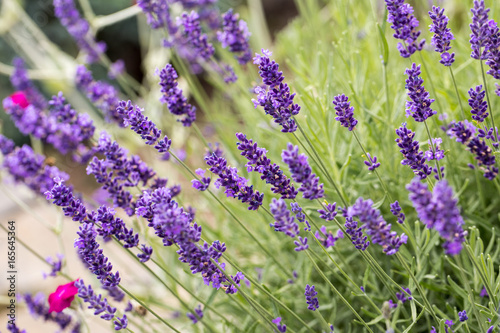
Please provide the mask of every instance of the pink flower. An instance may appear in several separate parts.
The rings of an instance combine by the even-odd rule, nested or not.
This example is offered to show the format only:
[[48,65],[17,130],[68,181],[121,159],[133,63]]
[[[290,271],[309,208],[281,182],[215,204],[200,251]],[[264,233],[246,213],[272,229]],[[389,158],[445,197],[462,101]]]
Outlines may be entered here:
[[25,108],[30,105],[23,91],[18,91],[9,96],[14,104],[18,105],[23,108]]
[[77,280],[76,280],[67,284],[58,286],[55,292],[49,295],[48,299],[49,305],[49,313],[54,312],[60,312],[71,305],[71,303],[78,292],[78,288],[74,285]]

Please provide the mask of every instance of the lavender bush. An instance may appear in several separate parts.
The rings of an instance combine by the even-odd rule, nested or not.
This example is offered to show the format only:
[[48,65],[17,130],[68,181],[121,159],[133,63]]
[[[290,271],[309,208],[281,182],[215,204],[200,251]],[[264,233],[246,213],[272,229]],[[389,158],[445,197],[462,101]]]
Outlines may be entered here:
[[[39,273],[20,261],[23,273],[39,276],[38,290],[18,285],[19,300],[27,309],[1,328],[20,333],[31,322],[69,332],[120,331],[157,332],[500,332],[498,224],[500,209],[498,169],[499,135],[495,122],[500,99],[500,38],[498,5],[491,0],[416,2],[401,0],[319,1],[295,0],[298,15],[274,36],[270,37],[259,0],[234,8],[215,0],[144,0],[109,15],[97,15],[89,1],[55,0],[51,9],[80,51],[75,57],[62,51],[14,0],[1,3],[0,35],[17,54],[13,60],[0,56],[0,75],[10,79],[11,89],[3,100],[3,110],[31,144],[21,145],[0,134],[3,192],[40,221],[38,226],[51,233],[42,249],[29,240],[37,235],[19,234],[18,242],[48,267]],[[109,61],[106,43],[97,39],[99,29],[137,19],[144,77],[140,83],[125,71],[124,61]],[[31,209],[36,203],[56,209],[55,216],[40,216]],[[17,192],[24,186],[32,192],[21,200]],[[74,230],[69,240],[62,228]],[[71,241],[73,249],[62,247],[65,241]],[[7,232],[5,218],[0,227]]]

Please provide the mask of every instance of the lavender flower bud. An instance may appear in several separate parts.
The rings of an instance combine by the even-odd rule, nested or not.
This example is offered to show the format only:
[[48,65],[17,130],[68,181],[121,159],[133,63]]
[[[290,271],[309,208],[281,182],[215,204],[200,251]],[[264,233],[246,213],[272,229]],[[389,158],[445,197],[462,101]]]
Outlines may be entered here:
[[411,115],[417,122],[422,122],[433,115],[438,113],[430,108],[430,106],[435,100],[429,98],[429,94],[423,86],[423,80],[420,76],[421,72],[420,67],[413,63],[411,69],[406,69],[405,74],[409,76],[406,82],[406,87],[408,90],[408,95],[411,100],[406,102],[406,115],[407,117]]
[[450,44],[451,40],[455,39],[453,33],[451,33],[451,29],[447,27],[448,21],[448,17],[442,13],[444,13],[444,8],[433,6],[431,11],[428,12],[432,22],[430,26],[430,32],[435,33],[431,40],[431,44],[435,46],[435,51],[441,53],[441,58],[440,63],[446,66],[451,66],[455,59],[454,60],[455,53],[447,53],[451,48]]

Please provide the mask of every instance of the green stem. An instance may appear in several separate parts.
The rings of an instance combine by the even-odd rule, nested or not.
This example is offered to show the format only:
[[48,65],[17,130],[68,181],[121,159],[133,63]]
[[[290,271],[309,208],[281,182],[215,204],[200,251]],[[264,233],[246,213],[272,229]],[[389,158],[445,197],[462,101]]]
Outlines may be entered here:
[[458,101],[460,106],[462,119],[465,119],[465,113],[463,108],[462,103],[458,90],[455,78],[454,73],[451,67],[452,66],[448,66],[450,74],[451,75]]

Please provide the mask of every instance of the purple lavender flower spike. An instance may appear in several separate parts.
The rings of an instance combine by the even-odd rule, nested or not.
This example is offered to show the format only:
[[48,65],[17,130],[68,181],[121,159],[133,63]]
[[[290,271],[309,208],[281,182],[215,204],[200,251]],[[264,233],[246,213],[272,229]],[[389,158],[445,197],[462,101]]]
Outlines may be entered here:
[[414,299],[410,296],[407,296],[407,294],[412,295],[412,293],[410,289],[408,288],[401,288],[405,291],[397,292],[396,291],[396,296],[398,300],[402,302],[404,304],[405,302]]
[[[191,11],[191,13],[184,12],[181,16],[177,18],[177,25],[181,34],[173,40],[169,41],[166,45],[175,45],[178,53],[183,58],[188,60],[192,66],[192,70],[197,72],[201,71],[201,67],[197,63],[198,59],[206,61],[212,57],[215,51],[214,47],[208,40],[208,36],[202,32],[200,22],[200,16],[195,11]],[[199,67],[199,71],[195,69]],[[195,67],[192,65],[198,65]]]
[[116,308],[110,306],[106,298],[103,298],[101,294],[96,294],[90,285],[86,286],[84,281],[80,279],[75,282],[75,285],[78,289],[78,296],[86,303],[88,303],[88,308],[94,310],[94,315],[99,315],[103,319],[109,321],[116,319],[114,322],[115,326],[115,330],[125,329],[127,325],[127,319],[125,314],[123,318],[119,318],[116,314]]
[[315,231],[315,238],[318,239],[325,248],[333,247],[338,239],[343,238],[344,238],[344,234],[343,234],[342,230],[339,229],[336,236],[333,236],[332,232],[330,231],[327,232],[325,225],[320,228],[321,233],[327,238],[323,238],[319,231]]
[[442,139],[440,138],[433,138],[432,140],[433,146],[434,144],[435,152],[433,149],[430,140],[428,142],[429,149],[424,154],[427,161],[436,160],[440,160],[444,158],[444,152],[441,148]]
[[307,237],[302,238],[301,236],[298,236],[298,240],[295,240],[294,243],[296,247],[293,249],[297,252],[304,251],[308,249],[309,248],[308,241]]
[[166,27],[169,33],[174,35],[177,30],[177,26],[172,22],[170,14],[170,5],[167,0],[138,0],[137,4],[142,10],[146,16],[147,22],[151,27],[153,29],[158,29],[164,27]]
[[123,60],[119,59],[118,60],[111,64],[110,67],[108,74],[108,77],[111,79],[115,79],[122,75],[125,71],[125,64]]
[[205,170],[201,169],[197,169],[195,172],[200,178],[200,180],[195,179],[191,181],[192,183],[193,188],[194,188],[200,191],[205,191],[207,190],[209,186],[211,181],[211,177],[205,177]]
[[348,101],[348,97],[343,94],[335,96],[333,102],[335,106],[336,113],[337,117],[334,119],[340,122],[342,126],[346,127],[350,131],[352,131],[358,122],[353,116],[354,107],[350,106],[350,102]]
[[[21,296],[27,307],[29,312],[35,319],[40,317],[44,319],[44,321],[49,321],[53,322],[59,326],[61,330],[63,330],[68,327],[69,327],[73,320],[72,316],[62,312],[53,312],[49,313],[49,307],[46,305],[47,301],[46,297],[43,293],[39,293],[34,296],[30,294],[25,294]],[[74,324],[78,326],[78,323]]]
[[459,311],[458,313],[459,317],[459,321],[462,322],[466,321],[467,319],[468,321],[468,317],[466,311],[467,310],[462,310],[464,311]]
[[418,38],[421,32],[416,30],[419,24],[419,22],[413,14],[414,11],[412,7],[403,0],[385,0],[388,12],[388,16],[387,21],[392,24],[391,27],[395,32],[393,35],[394,38],[402,40],[405,44],[399,43],[397,47],[402,57],[407,58],[417,51],[423,50],[422,49],[426,40],[417,41]]
[[239,154],[250,160],[246,165],[248,171],[257,171],[262,175],[261,179],[266,181],[266,183],[271,184],[271,191],[274,193],[280,194],[282,199],[294,199],[298,192],[277,164],[271,164],[271,160],[266,155],[266,149],[258,147],[256,142],[254,143],[252,139],[247,139],[243,133],[236,133],[236,137],[242,142],[237,142],[238,150],[243,151]]
[[471,50],[472,48],[471,57],[477,59],[486,60],[489,56],[488,45],[490,33],[488,23],[488,13],[490,10],[489,8],[485,8],[484,0],[474,0],[474,6],[471,10],[472,14],[472,22],[470,25],[471,31],[470,38]]
[[372,159],[372,157],[368,152],[367,155],[368,161],[364,161],[364,164],[369,167],[367,168],[371,171],[372,171],[379,167],[380,165],[381,164],[377,162],[377,157],[375,156],[374,155]]
[[420,76],[421,73],[420,66],[413,63],[411,69],[406,69],[405,73],[409,78],[405,81],[408,91],[408,95],[411,100],[406,102],[406,115],[407,117],[411,115],[417,122],[422,122],[438,112],[432,110],[430,106],[435,100],[429,98],[429,93],[425,89],[423,85],[423,80]]
[[415,174],[422,178],[425,178],[432,173],[432,169],[425,162],[424,153],[419,150],[419,142],[413,139],[416,134],[406,127],[406,123],[403,123],[400,128],[396,129],[396,134],[400,137],[395,140],[399,148],[405,159],[400,163],[404,165],[409,165]]
[[69,175],[64,172],[60,171],[57,167],[46,164],[44,156],[35,153],[32,148],[26,145],[20,148],[14,147],[14,143],[9,139],[0,134],[0,149],[4,155],[2,167],[6,169],[13,178],[15,182],[24,184],[37,193],[42,195],[53,187],[55,183],[53,178],[59,178],[65,180],[69,179]]
[[161,71],[157,72],[160,78],[161,91],[163,95],[160,100],[162,103],[166,104],[170,112],[175,115],[184,117],[177,121],[181,121],[184,126],[190,126],[196,120],[196,108],[190,104],[187,103],[187,99],[183,94],[182,90],[178,86],[177,78],[179,76],[171,64],[167,64]]
[[223,14],[223,29],[217,33],[217,37],[223,48],[229,47],[229,51],[235,53],[236,58],[242,66],[252,59],[251,48],[250,50],[249,42],[250,32],[249,32],[245,21],[239,20],[239,14],[233,14],[233,10],[229,9],[226,13]]
[[468,101],[469,106],[471,107],[472,119],[482,123],[489,114],[487,111],[488,107],[488,103],[484,100],[486,91],[482,89],[482,85],[479,85],[474,88],[471,88],[468,92],[470,98]]
[[145,140],[147,145],[154,145],[154,147],[159,153],[168,154],[171,144],[171,140],[166,135],[160,139],[162,131],[147,117],[143,115],[144,110],[138,107],[137,105],[133,106],[130,100],[126,102],[124,101],[119,102],[116,111],[119,115],[123,117],[124,125],[140,135],[143,140]]
[[65,256],[61,254],[57,254],[56,259],[49,257],[46,258],[46,262],[51,266],[52,266],[51,271],[49,274],[43,273],[43,277],[45,278],[48,276],[56,277],[58,272],[60,272],[62,268],[62,261],[64,257]]
[[273,318],[272,323],[276,324],[279,332],[281,333],[285,333],[287,329],[285,324],[281,324],[281,317],[278,317],[274,319]]
[[355,245],[355,248],[364,251],[368,247],[370,242],[368,241],[367,240],[367,236],[363,236],[363,232],[361,227],[358,228],[358,224],[356,220],[355,222],[352,217],[348,216],[345,216],[345,221],[346,233],[350,236],[352,244]]
[[395,202],[390,204],[390,210],[392,214],[398,218],[398,223],[402,224],[405,220],[405,214],[401,212],[402,210],[402,208],[400,206],[398,201],[396,200]]
[[451,66],[455,59],[454,58],[455,54],[446,52],[451,49],[450,42],[455,39],[451,29],[447,27],[448,23],[448,18],[444,13],[444,8],[433,6],[431,11],[428,12],[433,24],[430,25],[430,32],[433,32],[434,34],[431,40],[431,44],[435,46],[435,51],[441,53],[441,58],[440,63],[446,66]]
[[432,193],[427,189],[427,185],[420,182],[419,178],[415,178],[406,188],[410,191],[409,197],[413,204],[421,221],[430,229],[432,228],[438,231],[441,237],[445,239],[443,246],[445,253],[452,255],[456,255],[461,252],[463,243],[467,234],[463,229],[464,222],[457,206],[457,200],[453,198],[453,192],[451,187],[447,183],[445,179],[437,182]]
[[290,215],[290,211],[288,210],[286,202],[282,199],[274,199],[270,205],[270,210],[275,220],[275,222],[269,225],[277,231],[285,233],[288,236],[293,238],[298,235],[299,231],[299,226],[294,220],[296,219]]
[[321,209],[317,211],[320,213],[320,218],[327,220],[325,221],[330,221],[334,219],[337,214],[336,209],[336,203],[332,203],[334,204],[328,204],[325,206],[326,210]]
[[291,94],[288,84],[282,82],[284,79],[283,73],[279,70],[279,66],[275,61],[270,59],[272,53],[262,48],[262,55],[258,54],[253,58],[253,63],[259,66],[259,74],[267,88],[257,87],[254,92],[258,94],[257,100],[252,99],[256,109],[260,104],[264,109],[265,113],[270,115],[274,118],[274,122],[282,126],[282,132],[296,132],[297,126],[293,117],[299,113],[300,109],[300,105],[292,103],[296,93]]
[[140,260],[141,263],[147,262],[150,258],[152,254],[153,250],[152,247],[142,244],[141,247],[142,253],[137,254],[137,256]]
[[233,197],[237,198],[244,203],[249,203],[248,210],[257,210],[262,205],[263,195],[258,191],[254,191],[253,186],[247,186],[247,180],[243,177],[239,176],[236,168],[229,167],[225,158],[217,155],[214,153],[209,153],[205,157],[205,161],[210,167],[211,172],[219,176],[219,177],[214,184],[218,189],[221,186],[225,188],[225,193],[227,197]]
[[308,309],[314,311],[319,308],[319,304],[318,299],[316,296],[318,294],[315,290],[315,286],[307,284],[305,288],[305,292],[304,294],[306,298],[306,302],[308,305]]
[[303,154],[298,155],[298,146],[293,146],[290,142],[287,145],[287,150],[283,150],[282,155],[282,160],[289,166],[292,177],[293,180],[302,184],[298,191],[303,192],[303,198],[311,200],[322,198],[324,195],[323,184],[319,184],[319,177],[316,177],[307,161],[308,158]]
[[354,205],[347,208],[347,215],[353,217],[357,217],[362,225],[361,226],[371,238],[372,243],[381,245],[387,255],[392,255],[397,252],[402,244],[406,244],[407,240],[407,236],[403,234],[399,237],[396,232],[391,230],[391,225],[386,222],[378,209],[373,208],[373,201],[369,199],[365,200],[362,198],[358,198]]
[[203,318],[203,312],[201,308],[201,305],[199,305],[199,306],[195,308],[194,314],[192,313],[187,313],[187,317],[195,324]]
[[60,20],[61,23],[75,40],[78,46],[86,55],[86,60],[89,64],[97,62],[104,53],[106,49],[106,44],[103,42],[97,42],[94,38],[90,30],[90,25],[86,20],[82,18],[76,8],[73,0],[53,0],[55,16]]
[[[500,80],[500,30],[496,22],[491,19],[488,23],[489,32],[488,51],[488,58],[485,63],[491,68],[486,73],[496,78],[494,79]],[[500,97],[500,91],[498,88],[496,92]]]

